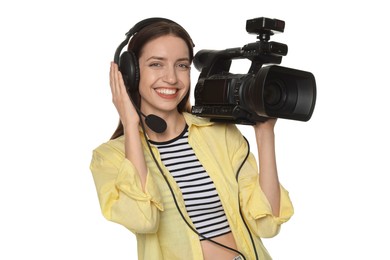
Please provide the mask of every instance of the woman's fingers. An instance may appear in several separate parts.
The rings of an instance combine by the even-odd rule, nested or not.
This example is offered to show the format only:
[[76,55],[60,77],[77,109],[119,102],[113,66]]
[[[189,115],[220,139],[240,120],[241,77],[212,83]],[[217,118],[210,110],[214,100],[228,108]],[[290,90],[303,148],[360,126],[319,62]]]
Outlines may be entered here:
[[127,93],[124,81],[121,73],[119,70],[118,65],[113,62],[111,63],[110,76],[110,84],[113,95],[121,95],[123,98],[127,97]]
[[110,78],[109,76],[110,82],[110,86],[113,96],[117,93],[116,80],[117,69],[117,65],[113,62],[111,62],[110,71]]

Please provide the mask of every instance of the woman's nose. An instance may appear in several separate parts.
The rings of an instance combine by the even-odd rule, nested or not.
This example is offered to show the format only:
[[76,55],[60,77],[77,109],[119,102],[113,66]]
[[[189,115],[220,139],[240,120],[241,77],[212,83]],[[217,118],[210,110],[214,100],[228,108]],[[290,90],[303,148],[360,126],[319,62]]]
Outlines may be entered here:
[[172,85],[173,84],[177,83],[177,77],[175,68],[167,68],[165,72],[164,79],[164,81]]

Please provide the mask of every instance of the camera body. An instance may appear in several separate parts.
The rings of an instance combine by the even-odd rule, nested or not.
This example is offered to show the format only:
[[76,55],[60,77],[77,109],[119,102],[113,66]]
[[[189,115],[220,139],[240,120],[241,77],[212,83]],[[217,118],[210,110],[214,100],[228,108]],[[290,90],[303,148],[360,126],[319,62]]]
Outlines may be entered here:
[[[303,121],[308,121],[313,113],[316,97],[316,82],[312,73],[270,64],[280,64],[283,56],[287,55],[288,46],[281,43],[269,41],[271,36],[284,31],[285,21],[261,17],[247,20],[246,27],[247,32],[251,34],[257,34],[258,41],[247,44],[242,47],[219,50],[199,50],[194,57],[194,65],[200,73],[194,92],[195,104],[192,108],[192,114],[208,117],[213,121],[219,121],[240,124],[253,124],[264,121],[270,118],[282,118]],[[247,74],[234,74],[229,72],[231,64],[233,59],[247,59],[252,62]]]

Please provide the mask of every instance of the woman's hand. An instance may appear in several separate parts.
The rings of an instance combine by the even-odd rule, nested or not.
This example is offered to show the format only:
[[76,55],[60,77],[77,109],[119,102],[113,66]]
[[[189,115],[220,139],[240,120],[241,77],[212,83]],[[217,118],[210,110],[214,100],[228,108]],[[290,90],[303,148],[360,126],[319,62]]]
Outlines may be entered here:
[[136,110],[133,105],[129,97],[123,80],[122,75],[118,68],[117,64],[111,61],[110,74],[110,84],[112,95],[112,100],[119,114],[121,121],[125,129],[129,125],[133,124],[138,126],[139,122],[139,117]]

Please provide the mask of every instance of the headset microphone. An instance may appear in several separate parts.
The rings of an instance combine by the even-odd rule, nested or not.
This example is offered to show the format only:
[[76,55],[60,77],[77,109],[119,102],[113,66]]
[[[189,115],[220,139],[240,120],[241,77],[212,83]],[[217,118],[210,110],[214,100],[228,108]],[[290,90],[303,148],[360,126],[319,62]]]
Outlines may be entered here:
[[153,114],[152,114],[145,116],[142,112],[137,109],[141,115],[145,118],[145,122],[148,127],[152,130],[157,133],[162,133],[166,131],[167,125],[166,121],[160,117]]

